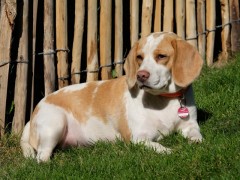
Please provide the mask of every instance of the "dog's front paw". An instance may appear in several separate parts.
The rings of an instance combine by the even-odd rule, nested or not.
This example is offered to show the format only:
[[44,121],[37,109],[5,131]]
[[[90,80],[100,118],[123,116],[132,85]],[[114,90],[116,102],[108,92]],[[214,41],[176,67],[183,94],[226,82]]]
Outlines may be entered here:
[[203,140],[203,138],[199,130],[194,128],[195,129],[190,129],[187,133],[186,131],[184,135],[183,133],[184,136],[190,140],[190,143],[201,143]]
[[192,143],[202,143],[203,139],[201,134],[199,133],[194,136],[191,136],[189,139],[191,144]]
[[173,151],[169,148],[167,148],[161,145],[163,147],[159,148],[155,148],[154,150],[158,153],[165,154],[171,154],[172,152]]
[[144,144],[146,146],[151,149],[152,149],[158,153],[165,154],[169,154],[171,153],[171,149],[169,148],[167,148],[160,144],[156,142],[149,141],[145,141]]

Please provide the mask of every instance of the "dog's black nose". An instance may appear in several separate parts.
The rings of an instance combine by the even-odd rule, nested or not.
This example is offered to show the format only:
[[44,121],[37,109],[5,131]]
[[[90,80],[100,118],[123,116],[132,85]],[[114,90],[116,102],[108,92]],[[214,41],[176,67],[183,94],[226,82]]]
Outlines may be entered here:
[[137,80],[141,82],[144,82],[149,78],[150,74],[148,71],[144,70],[141,70],[137,72]]

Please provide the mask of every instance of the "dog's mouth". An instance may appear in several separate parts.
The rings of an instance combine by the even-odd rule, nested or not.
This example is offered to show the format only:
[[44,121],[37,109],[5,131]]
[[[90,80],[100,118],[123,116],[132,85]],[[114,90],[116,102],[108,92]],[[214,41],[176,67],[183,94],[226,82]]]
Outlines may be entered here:
[[141,84],[143,85],[139,85],[139,89],[140,89],[153,95],[158,95],[162,93],[163,91],[164,93],[164,89],[165,89],[167,85],[163,85],[165,86],[155,88],[147,85]]
[[155,90],[165,89],[167,86],[167,84],[164,85],[164,86],[156,88],[146,85],[142,84],[140,85],[139,86],[140,89],[152,90],[156,89]]
[[142,89],[154,89],[152,87],[145,85],[140,85],[139,88]]

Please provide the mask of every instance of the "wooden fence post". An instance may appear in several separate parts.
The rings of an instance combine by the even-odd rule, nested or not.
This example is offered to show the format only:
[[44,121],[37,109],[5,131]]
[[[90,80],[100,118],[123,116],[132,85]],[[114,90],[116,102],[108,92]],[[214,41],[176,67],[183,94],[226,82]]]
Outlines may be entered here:
[[4,132],[5,124],[6,101],[7,97],[8,75],[9,71],[10,53],[12,37],[12,33],[14,26],[14,21],[17,13],[16,10],[16,0],[10,0],[0,5],[2,6],[1,7],[0,24],[0,76],[0,101],[1,99],[0,108],[0,137],[3,136]]
[[215,36],[216,12],[216,8],[215,10],[216,5],[216,1],[214,0],[210,0],[212,1],[206,1],[206,17],[208,17],[206,23],[206,27],[209,32],[208,31],[207,38],[207,48],[206,57],[207,65],[210,66],[213,64],[214,45]]
[[61,88],[68,85],[69,84],[68,79],[69,79],[68,68],[68,51],[69,53],[68,46],[68,42],[67,17],[67,0],[56,0],[56,38],[57,58],[57,62],[58,84],[59,88]]
[[206,15],[205,9],[206,5],[205,7],[205,0],[198,0],[197,3],[197,30],[199,35],[198,38],[198,50],[203,59],[205,59],[206,53],[206,34],[204,33],[206,28],[205,19],[206,19],[205,13]]
[[[240,28],[240,21],[236,22],[236,20],[239,20],[240,16],[239,15],[239,0],[231,0],[229,1],[230,3],[230,21],[232,22],[231,35],[231,48],[232,52],[236,52],[240,50],[240,32],[239,34]],[[233,22],[234,20],[235,22]]]
[[87,76],[87,81],[91,81],[98,80],[98,57],[97,46],[98,42],[97,37],[97,0],[89,0],[88,3],[88,14],[87,37],[87,71],[88,69]]
[[130,33],[131,47],[133,46],[138,39],[139,37],[139,0],[130,0]]
[[[100,43],[100,62],[101,66],[103,66],[111,64],[111,37],[112,13],[112,0],[100,0]],[[102,80],[111,79],[111,67],[103,67],[101,70],[101,74]]]
[[54,51],[54,13],[53,15],[54,9],[53,10],[54,7],[53,0],[44,0],[44,45],[43,52],[46,53],[50,52],[51,53],[49,54],[45,54],[43,55],[44,61],[44,80],[45,92],[45,96],[49,94],[55,90],[55,71],[54,58],[54,54],[50,54]]
[[28,67],[29,58],[28,55],[28,24],[29,20],[28,17],[29,4],[28,0],[24,0],[23,3],[23,10],[22,19],[19,21],[22,22],[22,32],[19,43],[18,56],[17,73],[16,75],[15,88],[14,100],[15,108],[12,127],[12,132],[16,134],[19,134],[22,130],[25,124],[26,116],[26,111],[27,95]]
[[151,31],[152,19],[153,2],[152,0],[143,0],[142,7],[142,21],[141,28],[142,26],[141,31],[141,37],[143,37],[149,35]]
[[196,29],[196,23],[195,6],[195,0],[186,0],[186,37],[187,41],[195,47],[197,48],[197,44]]
[[164,14],[163,27],[163,31],[172,32],[173,30],[173,0],[168,0],[163,2],[165,3],[164,6]]
[[230,18],[229,17],[229,1],[227,0],[221,0],[221,13],[222,23],[224,26],[223,25],[221,34],[222,44],[222,50],[221,54],[220,54],[218,59],[219,63],[221,63],[226,62],[226,61],[228,58],[228,51],[230,48],[230,25],[224,25],[228,23],[229,23]]
[[161,10],[162,4],[162,0],[155,0],[155,8],[154,23],[154,32],[159,32],[161,31],[161,27],[162,23],[161,16],[162,11]]
[[[120,0],[115,0],[115,34],[115,41],[114,49],[115,47],[114,54],[114,61],[115,63],[122,62],[123,60],[123,2]],[[116,64],[115,66],[116,76],[118,77],[122,76],[123,70],[123,65],[121,64]]]
[[34,92],[35,76],[35,68],[36,52],[36,36],[37,20],[38,4],[38,0],[34,0],[33,3],[33,25],[32,29],[33,27],[32,42],[32,50],[33,54],[32,57],[32,80],[31,84],[32,82],[31,91],[31,113],[33,112],[34,106],[34,96],[35,90]]
[[83,0],[79,0],[75,1],[75,14],[74,31],[74,35],[72,52],[72,56],[71,75],[72,73],[71,83],[74,84],[80,83],[80,74],[74,74],[80,72],[81,63],[82,57],[81,59],[82,51],[82,46],[84,27],[85,8],[85,1]]
[[186,20],[185,12],[185,8],[186,10],[185,6],[186,6],[185,0],[177,0],[176,5],[176,21],[177,35],[183,39],[185,39],[185,18]]

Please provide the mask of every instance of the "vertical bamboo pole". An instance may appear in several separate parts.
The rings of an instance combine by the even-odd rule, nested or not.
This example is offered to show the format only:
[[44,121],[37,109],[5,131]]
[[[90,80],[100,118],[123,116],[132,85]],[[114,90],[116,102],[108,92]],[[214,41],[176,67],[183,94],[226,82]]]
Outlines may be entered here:
[[[218,61],[220,61],[220,63],[225,62],[228,58],[228,51],[230,47],[230,41],[229,43],[230,37],[230,25],[226,25],[222,27],[221,37],[222,41],[222,51],[219,57]],[[229,23],[229,1],[227,0],[221,0],[221,13],[222,23],[223,25]]]
[[67,21],[67,0],[56,0],[56,41],[57,55],[57,59],[58,65],[57,63],[58,82],[59,88],[61,88],[68,85],[68,60],[68,40]]
[[0,0],[0,17],[1,19],[2,12],[2,8],[5,2],[5,0]]
[[213,64],[214,45],[215,35],[215,30],[214,32],[216,21],[215,23],[216,17],[216,11],[215,6],[216,8],[216,1],[214,0],[210,0],[212,1],[206,1],[206,16],[208,17],[206,23],[206,27],[209,32],[207,36],[207,46],[206,57],[207,65],[210,66]]
[[[239,34],[240,28],[240,22],[238,21],[239,22],[234,22],[232,23],[231,34],[231,48],[232,52],[236,52],[240,50],[240,32]],[[232,0],[228,1],[230,2],[230,21],[234,21],[239,20],[240,16],[239,15],[239,0]]]
[[176,3],[176,21],[177,35],[183,39],[185,39],[185,17],[186,19],[185,14],[185,9],[186,9],[185,7],[186,3],[185,5],[185,0],[177,0],[175,1]]
[[[100,14],[100,60],[101,66],[103,66],[111,64],[111,24],[112,18],[111,20],[112,12],[112,0],[100,0],[100,7],[101,5]],[[110,79],[111,77],[111,67],[103,67],[101,73],[102,80]]]
[[197,27],[199,36],[198,37],[198,48],[199,52],[203,59],[205,59],[206,51],[206,34],[204,33],[206,28],[205,21],[206,17],[205,16],[206,12],[205,11],[205,0],[198,0],[197,3]]
[[36,46],[36,28],[37,20],[38,4],[38,0],[34,0],[33,3],[33,25],[32,29],[33,27],[32,43],[32,50],[33,54],[32,59],[32,79],[31,96],[31,113],[33,112],[34,104],[34,91],[35,75],[35,68]]
[[154,23],[154,32],[160,32],[161,30],[161,23],[162,25],[161,18],[161,12],[162,14],[161,8],[162,4],[162,0],[157,0],[155,1],[156,5],[155,3],[155,8]]
[[3,5],[5,2],[5,0],[0,0],[0,19],[2,14],[2,9]]
[[164,14],[163,27],[163,31],[172,32],[173,30],[173,0],[166,0],[168,1],[164,1]]
[[[186,0],[186,39],[188,39],[188,42],[197,48],[197,44],[196,31],[196,23],[195,6],[195,0]],[[195,39],[192,39],[193,38]]]
[[[54,49],[54,13],[53,15],[54,9],[54,4],[53,0],[44,0],[44,46],[43,50],[45,53],[50,52],[52,52]],[[45,92],[45,96],[49,94],[55,90],[55,71],[54,58],[54,54],[45,54],[44,57],[44,78]]]
[[85,1],[83,0],[78,0],[76,1],[75,2],[75,15],[74,34],[73,44],[72,55],[72,59],[71,72],[72,76],[71,81],[72,84],[75,84],[80,82],[80,74],[74,74],[80,72],[81,63],[82,47],[83,36],[84,26],[85,7]]
[[152,19],[153,3],[153,1],[151,0],[143,0],[142,7],[142,18],[141,33],[141,37],[143,37],[149,35],[151,31]]
[[87,81],[94,81],[98,79],[98,70],[97,72],[98,66],[98,62],[97,43],[97,0],[89,0],[88,3],[88,15],[87,40],[87,67],[88,71],[87,76]]
[[[114,54],[114,62],[117,63],[123,61],[123,2],[120,0],[115,0],[115,35],[115,41],[114,49],[115,47]],[[116,64],[115,68],[116,74],[117,77],[122,76],[123,68],[122,64]]]
[[18,56],[18,61],[21,62],[17,64],[17,70],[15,86],[15,93],[14,98],[15,110],[13,120],[12,128],[12,132],[16,134],[19,134],[23,128],[25,124],[26,111],[27,93],[27,83],[28,77],[27,79],[28,71],[28,65],[27,63],[23,63],[23,61],[27,62],[29,61],[28,52],[28,23],[29,21],[28,16],[29,4],[28,0],[23,0],[23,12],[22,19],[19,21],[22,22],[22,32],[19,43]]
[[16,0],[10,0],[0,5],[2,9],[1,13],[0,20],[0,72],[0,101],[1,99],[0,108],[0,138],[4,133],[5,124],[5,120],[6,104],[7,94],[8,76],[9,70],[10,54],[11,43],[12,37],[12,33],[14,25],[14,21],[16,16]]
[[139,37],[139,0],[130,0],[130,32],[131,48],[138,39]]

